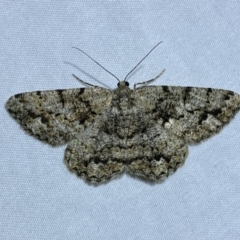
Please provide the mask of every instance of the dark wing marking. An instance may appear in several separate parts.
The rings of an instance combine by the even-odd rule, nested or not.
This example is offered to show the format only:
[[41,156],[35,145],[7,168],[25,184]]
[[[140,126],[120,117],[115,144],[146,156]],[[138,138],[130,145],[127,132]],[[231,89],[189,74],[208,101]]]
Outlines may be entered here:
[[47,142],[52,145],[58,145],[67,142],[76,136],[87,125],[111,103],[112,95],[112,91],[99,87],[94,87],[90,88],[70,89],[64,90],[42,91],[23,93],[12,96],[6,103],[6,108],[10,113],[20,124],[25,130],[39,139]]
[[134,97],[138,103],[143,106],[147,114],[151,114],[153,119],[159,124],[170,130],[173,133],[184,139],[188,142],[198,142],[216,133],[227,123],[231,120],[240,107],[240,96],[236,93],[226,90],[207,88],[183,87],[153,86],[149,86],[136,89]]

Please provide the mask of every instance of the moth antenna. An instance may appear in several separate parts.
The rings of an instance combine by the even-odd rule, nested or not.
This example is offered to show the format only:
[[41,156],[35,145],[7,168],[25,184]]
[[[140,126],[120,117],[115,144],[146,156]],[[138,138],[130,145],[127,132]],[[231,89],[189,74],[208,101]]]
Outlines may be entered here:
[[84,54],[98,65],[107,72],[111,75],[118,80],[119,83],[121,81],[112,73],[104,67],[90,56],[85,52],[82,50],[76,47],[71,47],[78,50]]
[[126,76],[124,79],[125,82],[127,78],[141,63],[146,59],[146,58],[158,45],[162,43],[162,41],[161,41],[158,43],[145,55],[137,64]]

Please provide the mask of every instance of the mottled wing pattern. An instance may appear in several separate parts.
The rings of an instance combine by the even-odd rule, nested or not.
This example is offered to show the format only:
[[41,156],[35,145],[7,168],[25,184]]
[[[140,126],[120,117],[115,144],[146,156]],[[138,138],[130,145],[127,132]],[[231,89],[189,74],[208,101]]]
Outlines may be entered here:
[[41,140],[45,141],[52,145],[58,145],[67,142],[75,137],[90,123],[94,120],[95,116],[101,113],[111,103],[112,95],[112,91],[99,87],[93,87],[89,88],[85,88],[61,90],[31,92],[18,94],[13,96],[7,101],[6,106],[7,109],[10,113],[20,124],[27,132]]
[[121,85],[113,91],[113,98],[112,102],[102,115],[76,139],[70,142],[66,150],[65,160],[70,170],[75,172],[79,176],[92,183],[101,183],[119,175],[126,170],[131,174],[143,177],[147,179],[156,181],[163,180],[178,169],[184,163],[188,153],[188,143],[193,142],[198,142],[218,132],[234,115],[240,106],[240,99],[239,95],[233,92],[225,90],[184,87],[153,86],[138,88],[134,90],[129,89],[122,81]]
[[240,107],[240,95],[234,92],[227,90],[208,88],[186,87],[156,86],[149,86],[136,89],[135,94],[135,99],[140,103],[145,105],[145,109],[152,115],[152,120],[157,122],[172,133],[183,139],[188,143],[195,143],[207,138],[216,133],[227,123],[232,119]]
[[94,184],[104,182],[126,171],[132,174],[156,181],[164,179],[183,165],[188,153],[188,143],[195,143],[207,138],[216,133],[227,123],[231,120],[240,106],[240,96],[232,91],[207,88],[184,87],[150,86],[138,88],[133,90],[129,88],[127,82],[123,81],[118,83],[118,88],[112,91],[98,87],[25,93],[16,95],[10,98],[6,105],[8,110],[30,134],[53,145],[69,142],[65,154],[65,161],[69,169],[87,181]]

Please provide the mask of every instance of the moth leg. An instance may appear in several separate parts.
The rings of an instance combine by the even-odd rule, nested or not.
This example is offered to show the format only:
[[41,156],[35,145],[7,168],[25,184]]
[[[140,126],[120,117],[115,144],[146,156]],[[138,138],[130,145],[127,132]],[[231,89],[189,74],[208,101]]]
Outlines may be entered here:
[[89,87],[90,86],[91,87],[95,87],[95,85],[93,85],[82,80],[75,75],[73,73],[72,76],[85,85]]
[[[123,163],[119,161],[114,160],[112,154],[111,155],[112,149],[111,147],[110,149],[106,146],[99,150],[98,142],[101,140],[97,139],[94,140],[89,137],[89,140],[87,136],[83,139],[77,139],[72,141],[68,146],[65,152],[65,161],[70,171],[74,172],[80,177],[93,184],[97,184],[102,183],[115,177],[123,172],[125,167]],[[94,141],[96,142],[90,142]]]
[[134,89],[138,88],[137,87],[137,85],[146,85],[154,81],[162,75],[165,71],[165,69],[163,69],[162,72],[152,79],[142,82],[134,84]]
[[175,172],[179,167],[183,165],[187,156],[188,152],[188,148],[184,140],[181,139],[174,135],[170,134],[168,135],[166,131],[162,133],[157,135],[150,139],[148,144],[143,142],[136,147],[139,149],[139,156],[135,159],[131,159],[129,163],[127,168],[130,174],[131,174],[143,177],[149,180],[160,181],[165,179],[171,174]]

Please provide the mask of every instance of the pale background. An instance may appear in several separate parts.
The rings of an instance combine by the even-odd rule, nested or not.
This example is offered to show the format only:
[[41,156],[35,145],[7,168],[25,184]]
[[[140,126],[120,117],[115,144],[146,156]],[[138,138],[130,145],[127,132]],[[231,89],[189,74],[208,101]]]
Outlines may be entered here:
[[0,81],[1,85],[0,124],[1,149],[0,172],[0,239],[81,239],[85,240],[106,239],[140,239],[240,239],[240,114],[219,134],[199,145],[190,147],[190,153],[185,165],[163,183],[152,185],[127,175],[97,187],[90,186],[73,174],[69,173],[63,162],[65,146],[53,148],[27,135],[7,113],[3,105],[11,95],[22,92],[41,90],[75,88],[84,87],[70,75],[74,73],[89,83],[114,88],[117,83],[115,79],[78,51],[70,47],[75,46],[84,50],[121,79],[158,41],[164,41],[141,65],[129,80],[131,85],[155,77],[164,67],[167,72],[153,84],[211,87],[227,89],[240,93],[240,1],[203,0],[199,1],[144,1],[0,1]]

